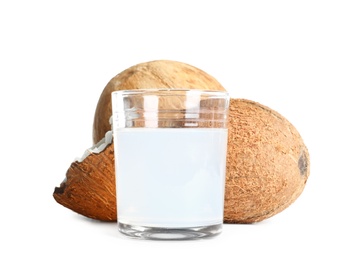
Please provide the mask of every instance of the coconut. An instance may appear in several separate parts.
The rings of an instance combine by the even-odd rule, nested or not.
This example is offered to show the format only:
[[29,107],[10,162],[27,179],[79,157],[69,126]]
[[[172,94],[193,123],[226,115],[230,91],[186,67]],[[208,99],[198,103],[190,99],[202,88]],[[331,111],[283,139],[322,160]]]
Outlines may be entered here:
[[111,101],[111,92],[118,90],[141,89],[191,89],[214,90],[220,90],[225,91],[222,85],[213,77],[202,70],[188,64],[176,61],[166,60],[157,60],[143,63],[132,66],[113,77],[108,83],[104,89],[98,101],[95,113],[93,127],[93,140],[94,144],[101,140],[107,131],[111,130],[111,126],[109,123],[109,119],[112,114]]
[[310,164],[308,151],[298,131],[289,121],[277,112],[259,103],[243,99],[231,99],[229,112],[227,158],[224,217],[224,223],[250,223],[262,221],[284,210],[296,200],[302,192],[309,176]]

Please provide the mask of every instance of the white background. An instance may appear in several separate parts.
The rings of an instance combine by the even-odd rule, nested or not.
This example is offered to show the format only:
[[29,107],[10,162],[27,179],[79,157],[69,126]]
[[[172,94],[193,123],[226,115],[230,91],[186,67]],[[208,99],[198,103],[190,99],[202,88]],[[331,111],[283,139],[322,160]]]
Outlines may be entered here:
[[[358,1],[337,0],[265,1],[184,1],[135,1],[14,1],[0,1],[0,80],[1,160],[0,217],[1,259],[130,259],[205,259],[210,257],[248,259],[359,259],[358,244],[358,171],[359,141],[358,135],[359,37],[359,12]],[[222,235],[210,240],[179,242],[160,242],[131,240],[120,235],[114,223],[101,223],[84,218],[56,203],[52,196],[54,188],[61,183],[71,162],[92,144],[92,125],[95,108],[101,92],[110,79],[118,73],[135,64],[158,59],[178,60],[200,68],[215,77],[234,97],[247,98],[271,107],[291,121],[301,134],[311,154],[311,173],[304,192],[289,208],[269,219],[254,225],[225,225]]]

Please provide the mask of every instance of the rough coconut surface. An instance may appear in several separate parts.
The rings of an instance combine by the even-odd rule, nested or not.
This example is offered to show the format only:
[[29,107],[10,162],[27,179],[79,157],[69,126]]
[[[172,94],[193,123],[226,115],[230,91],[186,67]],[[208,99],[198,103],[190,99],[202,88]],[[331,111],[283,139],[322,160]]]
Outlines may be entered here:
[[116,196],[115,177],[114,154],[113,144],[107,146],[102,150],[97,153],[90,153],[80,161],[76,161],[71,164],[66,174],[66,179],[61,183],[60,187],[56,187],[53,194],[54,199],[60,204],[69,209],[84,216],[94,219],[104,221],[115,221],[117,216],[116,211]]
[[102,139],[106,132],[112,129],[108,119],[112,116],[111,99],[111,92],[118,90],[145,89],[191,89],[214,90],[220,90],[225,91],[222,85],[213,77],[202,70],[191,65],[176,61],[166,60],[157,60],[138,64],[125,70],[118,74],[110,80],[104,89],[98,101],[95,113],[93,127],[93,143],[95,144]]
[[308,151],[299,133],[290,122],[278,113],[267,107],[253,101],[241,99],[231,99],[230,106],[226,180],[224,222],[229,223],[250,223],[262,221],[282,211],[295,201],[303,191],[309,174],[309,156]]

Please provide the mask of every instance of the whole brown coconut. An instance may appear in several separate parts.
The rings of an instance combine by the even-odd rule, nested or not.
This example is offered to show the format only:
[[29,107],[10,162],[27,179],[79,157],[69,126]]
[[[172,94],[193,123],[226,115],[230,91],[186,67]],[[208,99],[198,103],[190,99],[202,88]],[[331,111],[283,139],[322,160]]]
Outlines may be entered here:
[[166,89],[188,89],[225,90],[217,80],[203,71],[193,66],[181,62],[168,60],[157,60],[138,64],[125,70],[118,74],[110,80],[104,89],[99,99],[95,113],[93,127],[93,140],[94,144],[102,139],[107,131],[111,130],[111,126],[109,120],[112,114],[111,101],[111,93],[116,90],[137,89],[165,88]]
[[252,101],[241,99],[231,99],[230,103],[228,144],[224,218],[225,223],[250,223],[262,221],[284,210],[297,199],[304,189],[309,173],[309,153],[299,133],[291,123],[278,113],[267,107]]

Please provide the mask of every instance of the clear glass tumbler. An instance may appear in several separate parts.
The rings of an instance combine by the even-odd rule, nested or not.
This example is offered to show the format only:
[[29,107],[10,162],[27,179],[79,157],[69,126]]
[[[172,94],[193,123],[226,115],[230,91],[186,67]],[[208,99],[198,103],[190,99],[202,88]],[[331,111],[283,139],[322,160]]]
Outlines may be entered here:
[[227,118],[229,102],[229,93],[218,91],[167,89],[147,89],[145,90],[130,90],[116,91],[112,93],[113,128],[116,176],[117,212],[119,231],[128,236],[146,239],[169,240],[179,240],[211,237],[222,232],[223,216],[226,162],[227,142]]

